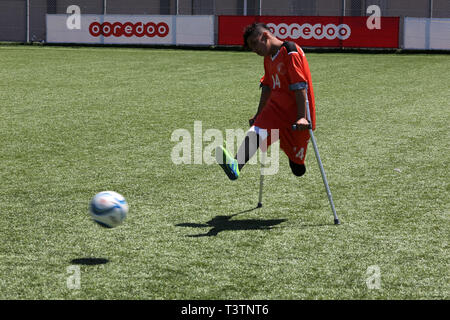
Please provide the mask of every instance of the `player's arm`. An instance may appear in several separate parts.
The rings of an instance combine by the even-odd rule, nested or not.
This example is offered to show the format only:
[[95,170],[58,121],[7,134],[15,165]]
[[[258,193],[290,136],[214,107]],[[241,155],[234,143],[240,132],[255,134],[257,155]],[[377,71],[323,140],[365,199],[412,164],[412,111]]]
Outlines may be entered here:
[[298,129],[308,129],[309,122],[308,121],[306,117],[307,117],[306,111],[307,103],[307,93],[305,88],[301,89],[295,90],[294,89],[297,108],[297,119],[296,123],[298,127]]
[[297,109],[297,117],[296,124],[298,129],[308,129],[309,123],[307,119],[307,115],[306,111],[308,106],[308,99],[307,92],[308,86],[307,82],[304,68],[301,56],[304,55],[303,51],[296,44],[291,42],[287,42],[285,46],[288,53],[286,64],[288,69],[289,87],[290,90],[294,91]]
[[261,94],[259,103],[257,111],[255,115],[252,119],[249,120],[250,126],[252,125],[257,116],[258,116],[265,106],[270,97],[271,91],[270,87],[266,85],[262,84],[261,85]]
[[258,107],[257,113],[256,113],[255,117],[260,114],[260,113],[266,104],[269,99],[271,92],[271,91],[270,87],[266,85],[262,85],[261,88],[261,92],[260,101]]

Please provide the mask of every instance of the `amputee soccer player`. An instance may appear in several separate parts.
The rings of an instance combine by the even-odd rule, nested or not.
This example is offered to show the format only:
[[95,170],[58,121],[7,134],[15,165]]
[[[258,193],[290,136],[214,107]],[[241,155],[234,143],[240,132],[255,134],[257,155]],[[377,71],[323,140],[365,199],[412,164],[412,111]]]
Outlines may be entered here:
[[[250,121],[251,126],[234,159],[226,149],[220,146],[216,148],[216,160],[231,180],[237,180],[243,167],[256,152],[263,143],[266,148],[277,140],[271,134],[272,129],[278,129],[280,144],[281,148],[289,158],[290,167],[294,175],[301,176],[307,171],[304,164],[308,141],[310,137],[308,129],[310,124],[307,119],[306,108],[309,108],[312,128],[315,131],[315,104],[310,70],[304,53],[298,45],[292,42],[284,42],[275,37],[266,25],[261,23],[255,23],[246,27],[244,34],[244,47],[264,57],[264,67],[265,73],[259,82],[262,89],[259,105],[256,114]],[[298,130],[291,129],[293,124],[297,125]]]

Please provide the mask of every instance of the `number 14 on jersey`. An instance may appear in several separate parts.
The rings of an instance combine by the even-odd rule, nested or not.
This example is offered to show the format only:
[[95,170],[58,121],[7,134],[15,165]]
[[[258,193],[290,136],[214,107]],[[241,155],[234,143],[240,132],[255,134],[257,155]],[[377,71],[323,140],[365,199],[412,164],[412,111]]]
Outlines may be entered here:
[[272,89],[276,89],[276,87],[281,88],[281,86],[279,78],[277,73],[274,75],[272,75],[272,79],[273,87]]

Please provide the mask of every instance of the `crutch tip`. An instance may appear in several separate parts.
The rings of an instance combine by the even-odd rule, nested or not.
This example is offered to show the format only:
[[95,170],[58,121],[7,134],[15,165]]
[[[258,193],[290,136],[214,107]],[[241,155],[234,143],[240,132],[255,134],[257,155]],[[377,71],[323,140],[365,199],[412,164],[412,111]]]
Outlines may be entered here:
[[257,205],[257,208],[261,208],[262,207],[262,203],[260,201]]
[[339,219],[335,219],[334,222],[335,225],[340,225],[340,223]]

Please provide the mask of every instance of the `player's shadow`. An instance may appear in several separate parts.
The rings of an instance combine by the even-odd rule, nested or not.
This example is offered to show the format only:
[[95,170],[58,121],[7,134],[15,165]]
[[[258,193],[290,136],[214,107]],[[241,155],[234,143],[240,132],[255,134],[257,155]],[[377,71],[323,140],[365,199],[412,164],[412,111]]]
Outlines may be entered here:
[[109,260],[104,258],[77,258],[79,259],[75,259],[71,260],[71,263],[75,265],[96,265],[105,264],[109,262]]
[[230,220],[234,217],[240,214],[246,213],[257,209],[257,207],[250,209],[227,216],[217,216],[203,224],[193,223],[184,223],[176,224],[176,226],[183,227],[200,228],[204,228],[211,227],[211,230],[204,234],[191,235],[187,235],[187,237],[196,237],[217,236],[220,232],[225,231],[252,230],[270,230],[275,226],[287,220],[288,219],[272,219],[268,220],[256,219]]

